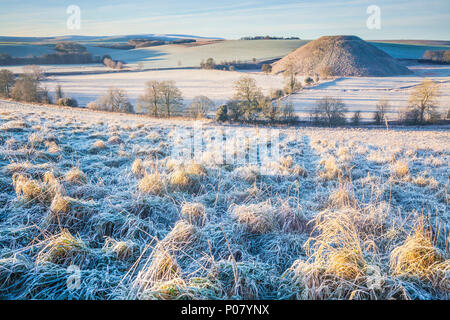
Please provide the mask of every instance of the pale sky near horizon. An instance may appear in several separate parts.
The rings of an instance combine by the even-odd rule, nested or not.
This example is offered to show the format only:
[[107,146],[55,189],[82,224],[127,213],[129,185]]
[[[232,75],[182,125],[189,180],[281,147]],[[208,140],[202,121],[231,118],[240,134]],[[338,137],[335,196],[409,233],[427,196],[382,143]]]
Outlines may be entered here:
[[[290,0],[268,1],[236,0],[175,0],[145,1],[101,0],[97,1],[85,0],[62,0],[22,1],[0,0],[0,36],[38,36],[87,35],[101,36],[135,34],[182,34],[233,39],[245,36],[265,35],[280,36],[298,36],[304,39],[313,39],[323,35],[351,34],[367,39],[409,39],[450,40],[450,0],[402,0],[392,1],[338,0],[294,1]],[[68,5],[77,5],[81,11],[81,30],[69,30],[66,23],[69,16],[66,12]],[[377,5],[381,11],[381,29],[370,29],[365,25],[369,15],[366,11],[369,5]]]

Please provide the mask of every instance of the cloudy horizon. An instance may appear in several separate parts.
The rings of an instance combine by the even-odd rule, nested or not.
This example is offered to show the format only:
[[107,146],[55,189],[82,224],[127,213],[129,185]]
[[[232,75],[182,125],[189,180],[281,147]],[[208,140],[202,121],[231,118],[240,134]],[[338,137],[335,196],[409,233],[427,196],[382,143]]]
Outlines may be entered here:
[[[409,39],[450,40],[450,2],[445,0],[421,1],[416,0],[395,2],[354,0],[337,1],[321,0],[314,2],[285,0],[279,1],[243,1],[231,0],[223,1],[211,0],[207,5],[198,0],[193,1],[170,0],[163,2],[138,0],[124,3],[116,0],[86,1],[55,1],[47,0],[38,2],[26,0],[16,3],[0,0],[0,36],[23,36],[38,37],[71,35],[102,36],[138,34],[180,34],[235,39],[245,36],[265,35],[278,36],[296,36],[306,39],[313,39],[323,35],[351,34],[370,40]],[[81,29],[68,29],[67,24],[68,15],[67,8],[71,5],[79,6],[81,13]],[[367,28],[368,17],[367,8],[374,5],[380,8],[380,28]]]

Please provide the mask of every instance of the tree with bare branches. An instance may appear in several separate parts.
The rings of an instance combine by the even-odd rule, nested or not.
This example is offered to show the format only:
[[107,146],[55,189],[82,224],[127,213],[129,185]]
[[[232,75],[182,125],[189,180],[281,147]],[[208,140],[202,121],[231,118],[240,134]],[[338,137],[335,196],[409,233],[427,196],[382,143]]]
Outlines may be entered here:
[[425,115],[431,118],[435,115],[435,111],[438,105],[437,98],[440,94],[439,89],[439,85],[433,81],[428,79],[426,79],[412,91],[409,100],[409,108],[416,112],[418,116],[418,123],[425,123]]

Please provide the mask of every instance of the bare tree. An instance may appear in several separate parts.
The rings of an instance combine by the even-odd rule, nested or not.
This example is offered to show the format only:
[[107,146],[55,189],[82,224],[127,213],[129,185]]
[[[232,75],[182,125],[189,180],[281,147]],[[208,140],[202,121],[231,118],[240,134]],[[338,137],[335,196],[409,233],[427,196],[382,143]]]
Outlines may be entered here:
[[177,88],[174,81],[164,81],[160,83],[161,97],[161,105],[164,110],[165,116],[169,118],[179,112],[183,105],[183,99],[181,91]]
[[262,112],[265,118],[271,122],[272,122],[276,121],[279,117],[280,113],[281,102],[279,99],[276,101],[272,101],[269,99],[265,98],[259,103],[262,104]]
[[4,70],[0,70],[0,96],[8,98],[10,97],[11,91],[13,87],[15,82],[15,78],[13,73],[9,70],[3,69]]
[[133,111],[133,107],[128,99],[125,91],[121,89],[113,88],[109,88],[107,94],[100,99],[98,103],[100,105],[100,109],[113,112],[117,112],[132,113]]
[[424,123],[426,115],[433,117],[438,104],[437,103],[437,98],[439,94],[439,85],[431,80],[426,79],[412,91],[409,100],[409,105],[410,109],[414,110],[418,115],[418,120],[420,123]]
[[281,103],[280,101],[280,111],[282,118],[282,120],[288,122],[292,122],[296,120],[297,119],[296,115],[295,117],[294,106],[292,102],[288,100],[286,103]]
[[195,97],[189,108],[190,115],[194,118],[201,118],[206,117],[209,111],[213,109],[214,107],[214,102],[207,97],[205,96],[198,96],[196,97]]
[[233,99],[239,102],[244,115],[249,120],[254,120],[258,115],[261,110],[261,99],[265,96],[263,96],[261,88],[257,87],[255,79],[250,77],[242,77],[234,83],[235,93]]
[[45,74],[43,70],[40,66],[34,65],[29,65],[24,67],[23,66],[23,71],[25,74],[29,74],[31,76],[35,78],[35,80],[40,81],[44,79],[45,78]]
[[270,74],[272,71],[272,65],[268,64],[263,64],[262,67],[262,71],[266,74]]
[[374,115],[374,120],[376,124],[380,124],[384,121],[386,121],[386,113],[389,112],[390,108],[390,105],[388,100],[386,99],[382,99],[377,103],[376,108],[377,109]]
[[160,110],[162,102],[161,82],[155,81],[150,81],[146,83],[145,93],[139,97],[138,102],[138,107],[145,113],[157,117],[161,115],[162,110]]
[[302,87],[300,82],[298,82],[295,71],[295,66],[293,62],[292,61],[288,61],[285,65],[285,70],[283,74],[285,78],[285,87],[284,91],[288,94],[292,94],[300,90],[301,90]]
[[313,121],[318,124],[322,124],[330,126],[330,127],[340,125],[345,123],[345,117],[346,107],[344,103],[340,99],[336,99],[328,97],[326,97],[317,101],[314,110],[312,114]]
[[14,100],[30,102],[40,102],[40,96],[39,94],[40,90],[39,81],[33,76],[29,74],[23,74],[17,80],[11,92],[11,96]]
[[206,62],[202,60],[200,64],[200,68],[210,70],[215,69],[216,65],[216,64],[213,58],[208,58],[206,61]]
[[356,126],[360,125],[361,121],[361,111],[355,111],[352,117],[351,122],[352,120],[352,125]]
[[59,101],[58,100],[63,98],[64,96],[61,85],[59,84],[58,84],[55,89],[55,101]]

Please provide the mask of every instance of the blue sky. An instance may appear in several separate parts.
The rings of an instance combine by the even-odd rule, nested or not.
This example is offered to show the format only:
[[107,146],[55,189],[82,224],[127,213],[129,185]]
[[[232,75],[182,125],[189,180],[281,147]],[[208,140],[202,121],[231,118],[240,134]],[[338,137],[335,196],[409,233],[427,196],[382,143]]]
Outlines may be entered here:
[[[357,35],[365,39],[425,39],[450,40],[450,0],[400,0],[392,1],[360,0],[332,1],[326,0],[302,1],[282,0],[278,1],[222,0],[195,1],[183,0],[136,1],[112,0],[89,1],[83,0],[60,0],[22,1],[0,0],[0,36],[49,36],[74,34],[85,35],[115,35],[157,33],[167,33],[186,34],[234,39],[250,35],[298,36],[304,39],[312,39],[324,35],[347,34]],[[381,30],[369,30],[365,24],[368,17],[366,10],[369,5],[378,5],[381,10]],[[68,15],[65,11],[69,5],[78,5],[81,10],[81,30],[69,30],[66,25]]]

